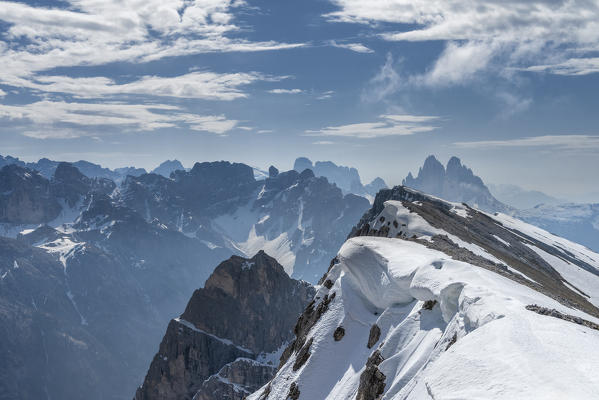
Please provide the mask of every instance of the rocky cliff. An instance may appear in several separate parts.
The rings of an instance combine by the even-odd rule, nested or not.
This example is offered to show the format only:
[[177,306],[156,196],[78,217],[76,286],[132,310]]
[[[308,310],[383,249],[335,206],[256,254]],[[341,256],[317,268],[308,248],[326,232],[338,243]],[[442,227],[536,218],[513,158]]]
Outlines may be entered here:
[[280,264],[262,251],[250,259],[234,256],[220,264],[206,282],[205,287],[195,291],[182,315],[170,322],[159,349],[151,364],[144,382],[135,395],[135,400],[153,400],[187,399],[208,400],[241,399],[261,386],[275,373],[277,351],[293,337],[292,328],[298,316],[314,294],[314,289],[307,283],[289,278]]

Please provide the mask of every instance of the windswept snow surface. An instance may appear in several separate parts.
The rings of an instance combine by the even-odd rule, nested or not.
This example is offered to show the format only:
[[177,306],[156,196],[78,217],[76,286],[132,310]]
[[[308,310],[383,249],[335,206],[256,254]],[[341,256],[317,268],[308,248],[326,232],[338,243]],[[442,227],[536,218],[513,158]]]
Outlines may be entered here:
[[[269,399],[285,399],[294,381],[300,390],[300,399],[355,399],[360,383],[360,377],[371,354],[378,349],[384,361],[377,368],[385,375],[383,399],[591,399],[599,393],[599,351],[599,331],[553,317],[540,315],[525,309],[526,305],[535,304],[596,322],[595,318],[578,310],[569,308],[534,290],[493,272],[451,258],[443,253],[414,242],[398,239],[365,236],[349,239],[340,250],[337,261],[326,277],[335,283],[330,289],[321,286],[315,297],[317,305],[327,295],[336,294],[328,308],[308,333],[307,341],[313,339],[308,360],[296,371],[292,371],[297,354],[293,354],[277,373],[270,385]],[[376,322],[381,332],[380,338],[370,350],[367,345],[371,328]],[[334,341],[333,333],[341,325],[346,331],[341,341]],[[599,288],[599,278],[589,273],[589,284]],[[423,308],[424,301],[436,301],[431,310]],[[248,398],[257,400],[262,393],[261,389]],[[415,229],[420,221],[408,221]]]

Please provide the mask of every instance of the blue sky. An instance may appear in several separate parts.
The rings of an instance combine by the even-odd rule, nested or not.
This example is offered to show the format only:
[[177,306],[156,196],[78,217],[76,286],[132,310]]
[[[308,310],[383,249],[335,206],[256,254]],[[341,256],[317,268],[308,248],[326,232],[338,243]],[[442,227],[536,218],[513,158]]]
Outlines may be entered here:
[[357,167],[366,181],[379,175],[392,185],[417,168],[428,154],[435,154],[443,161],[456,154],[488,182],[511,183],[576,199],[599,188],[599,0],[485,0],[385,0],[232,1],[228,0],[67,0],[61,1],[0,2],[0,152],[32,161],[41,157],[69,160],[87,159],[112,167],[134,165],[151,168],[166,158],[177,158],[190,167],[193,162],[224,159],[266,168],[271,164],[288,170],[298,155]]

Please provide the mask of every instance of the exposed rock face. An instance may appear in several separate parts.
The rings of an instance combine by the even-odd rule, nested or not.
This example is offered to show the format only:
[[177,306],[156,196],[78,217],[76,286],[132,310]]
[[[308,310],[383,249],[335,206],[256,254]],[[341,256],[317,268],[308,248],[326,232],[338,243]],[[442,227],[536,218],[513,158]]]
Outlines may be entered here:
[[378,368],[383,359],[379,351],[375,351],[369,358],[366,364],[366,368],[362,373],[360,377],[360,382],[357,395],[356,396],[356,400],[375,400],[380,398],[384,391],[386,377]]
[[112,181],[104,179],[91,179],[80,173],[78,169],[68,163],[60,163],[55,170],[55,174],[50,181],[36,171],[12,164],[5,167],[0,171],[0,222],[16,224],[36,224],[49,222],[58,217],[63,210],[63,206],[71,208],[75,206],[77,202],[91,193],[109,193],[116,187]]
[[[67,279],[67,272],[59,260],[43,250],[13,239],[0,238],[0,338],[0,398],[32,400],[51,398],[60,399],[80,399],[82,393],[89,393],[91,399],[115,398],[114,388],[123,388],[131,377],[117,354],[109,349],[104,337],[92,334],[89,325],[82,325],[80,316],[75,306],[80,297],[69,290],[74,288]],[[95,319],[89,318],[89,323],[95,323]],[[104,383],[98,387],[98,380]],[[116,375],[114,371],[124,371]]]
[[262,363],[246,358],[239,358],[234,361],[226,365],[216,374],[207,379],[193,398],[193,400],[243,400],[248,395],[256,391],[275,374],[276,367]]
[[280,172],[260,181],[254,179],[251,167],[245,164],[217,163],[197,163],[191,171],[175,171],[170,179],[152,174],[129,178],[123,183],[118,201],[127,207],[135,210],[148,221],[156,218],[167,227],[203,241],[215,247],[228,248],[234,254],[241,250],[245,256],[251,256],[263,247],[284,266],[287,272],[298,278],[315,283],[321,275],[320,264],[332,258],[355,222],[369,206],[367,199],[350,194],[344,196],[340,190],[324,178],[314,176],[312,170]]
[[370,183],[363,186],[357,169],[343,166],[339,166],[332,162],[328,161],[318,161],[314,164],[307,158],[301,157],[296,159],[294,166],[294,170],[301,172],[307,169],[312,170],[316,176],[326,177],[329,181],[334,183],[345,193],[352,193],[361,196],[374,196],[381,188],[387,188],[387,186],[381,178],[377,177]]
[[[310,285],[289,278],[278,262],[261,250],[251,259],[234,256],[219,265],[207,281],[203,289],[196,290],[181,317],[193,323],[196,327],[220,337],[225,337],[255,353],[275,351],[292,336],[290,330],[313,295],[313,290]],[[223,318],[223,314],[236,318]],[[219,314],[213,311],[220,310]]]
[[460,161],[457,157],[452,157],[449,161],[446,168],[433,156],[429,156],[415,179],[410,172],[403,181],[403,185],[437,196],[450,201],[468,203],[470,206],[491,212],[501,212],[512,215],[526,222],[588,247],[595,251],[599,251],[599,204],[581,204],[567,203],[535,191],[526,191],[514,185],[496,185],[490,191],[480,178],[464,165]]
[[[314,399],[326,398],[372,400],[378,399],[483,398],[490,393],[514,393],[514,397],[543,398],[562,390],[529,384],[528,378],[539,373],[545,382],[573,382],[562,389],[569,394],[572,390],[593,393],[599,385],[595,377],[572,371],[569,366],[592,355],[568,336],[578,334],[582,343],[590,339],[599,342],[595,318],[599,317],[599,255],[583,247],[502,214],[483,213],[464,204],[450,203],[406,187],[397,187],[379,192],[371,210],[367,212],[330,265],[313,300],[299,318],[295,330],[296,338],[283,354],[277,373],[269,383],[248,398],[254,400],[291,398],[300,389],[299,398]],[[520,360],[519,365],[534,365],[534,372],[514,370],[519,379],[505,379],[504,354]],[[341,325],[346,335],[339,341]],[[554,368],[556,358],[561,368]],[[569,335],[556,335],[567,330]]]
[[89,194],[99,193],[102,194],[108,194],[112,192],[116,186],[113,181],[103,178],[89,178],[83,174],[72,164],[63,162],[58,165],[51,181],[51,188],[54,195],[58,198],[63,199],[70,208],[74,207],[78,201],[84,198]]
[[[386,189],[379,192],[371,209],[362,218],[349,236],[381,236],[413,240],[450,255],[454,258],[495,272],[532,288],[568,306],[577,308],[592,315],[599,316],[599,309],[590,303],[586,295],[567,282],[550,263],[529,247],[533,245],[553,256],[564,260],[595,275],[599,275],[599,271],[583,259],[577,258],[570,252],[547,244],[516,230],[506,229],[484,213],[463,205],[459,212],[450,204],[403,186],[397,186],[392,189]],[[395,216],[382,212],[393,208],[384,206],[388,200],[401,202],[401,206],[416,214],[433,227],[444,231],[465,243],[473,244],[494,257],[494,261],[473,252],[452,240],[446,235],[433,235],[431,241],[416,239],[423,233],[410,227],[408,220],[395,220],[396,224],[391,221]]]
[[370,330],[367,346],[368,348],[372,348],[378,341],[380,337],[381,332],[380,329],[377,324],[373,324]]
[[50,189],[50,182],[38,173],[34,171],[14,165],[8,165],[0,170],[0,222],[28,224],[27,223],[35,224],[47,222],[56,218],[61,210],[61,206],[53,194]]
[[403,181],[402,185],[439,197],[449,201],[460,202],[465,202],[474,207],[493,212],[500,211],[504,212],[511,211],[509,207],[495,199],[479,177],[474,174],[471,169],[462,164],[459,158],[453,157],[449,160],[446,168],[432,155],[425,160],[423,167],[421,167],[416,178],[410,173]]
[[180,318],[171,321],[158,352],[153,361],[143,384],[136,393],[135,400],[166,399],[194,399],[199,400],[240,399],[259,388],[271,378],[275,371],[275,365],[267,362],[257,355],[274,352],[291,339],[293,334],[291,329],[298,316],[314,294],[314,289],[309,284],[289,278],[279,263],[262,251],[250,259],[234,256],[220,264],[207,281],[204,288],[196,290]]

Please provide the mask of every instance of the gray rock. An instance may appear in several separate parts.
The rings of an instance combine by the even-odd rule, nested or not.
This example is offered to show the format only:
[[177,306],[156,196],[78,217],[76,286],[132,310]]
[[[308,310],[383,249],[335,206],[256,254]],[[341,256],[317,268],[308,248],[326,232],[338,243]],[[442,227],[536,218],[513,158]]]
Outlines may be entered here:
[[257,360],[257,354],[273,352],[291,339],[293,323],[314,294],[314,288],[307,283],[291,279],[276,260],[261,251],[250,259],[234,256],[220,264],[206,282],[205,287],[195,291],[180,319],[172,320],[143,383],[135,395],[135,400],[168,399],[190,399],[203,400],[240,399],[264,385],[275,373],[275,366]]

